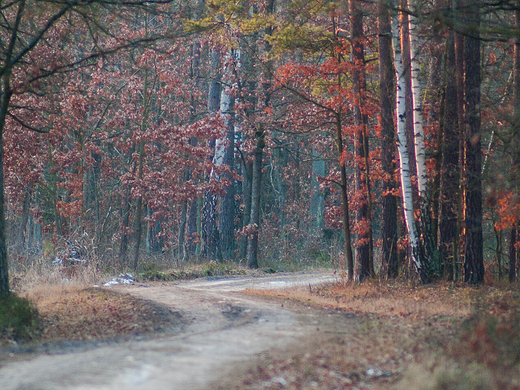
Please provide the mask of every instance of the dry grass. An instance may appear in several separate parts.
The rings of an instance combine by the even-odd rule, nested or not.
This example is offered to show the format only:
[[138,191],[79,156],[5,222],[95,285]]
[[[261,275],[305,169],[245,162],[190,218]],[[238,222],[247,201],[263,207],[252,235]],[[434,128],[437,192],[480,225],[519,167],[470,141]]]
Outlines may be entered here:
[[240,374],[239,382],[231,382],[220,388],[251,389],[269,388],[278,389],[342,389],[346,388],[367,389],[462,389],[467,390],[520,389],[520,296],[518,286],[483,286],[479,288],[442,283],[426,286],[415,286],[405,283],[392,283],[373,281],[359,285],[337,283],[315,288],[296,288],[279,291],[249,291],[250,294],[265,295],[288,302],[302,303],[356,314],[360,320],[357,325],[345,330],[344,334],[326,338],[317,336],[318,342],[303,341],[297,349],[262,359]]
[[[81,341],[86,340],[123,338],[182,327],[180,315],[160,306],[125,295],[92,286],[106,280],[107,276],[100,273],[94,267],[62,268],[52,268],[34,267],[22,274],[14,275],[12,284],[17,295],[31,301],[39,312],[39,324],[32,343],[51,343],[67,340]],[[13,339],[0,337],[0,345],[16,344]]]

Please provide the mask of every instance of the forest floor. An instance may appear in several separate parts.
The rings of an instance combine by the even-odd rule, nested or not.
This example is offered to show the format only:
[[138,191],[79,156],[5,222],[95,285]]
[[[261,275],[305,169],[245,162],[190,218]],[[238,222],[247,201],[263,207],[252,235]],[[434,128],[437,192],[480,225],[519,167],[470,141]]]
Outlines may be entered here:
[[38,341],[22,344],[4,340],[0,348],[0,382],[4,389],[126,389],[168,388],[181,389],[493,389],[520,389],[520,291],[518,286],[491,286],[471,287],[442,283],[426,286],[416,286],[409,283],[371,281],[360,285],[350,285],[340,278],[329,272],[209,278],[180,282],[151,282],[104,288],[86,288],[61,286],[34,288],[26,294],[38,306],[43,326]]

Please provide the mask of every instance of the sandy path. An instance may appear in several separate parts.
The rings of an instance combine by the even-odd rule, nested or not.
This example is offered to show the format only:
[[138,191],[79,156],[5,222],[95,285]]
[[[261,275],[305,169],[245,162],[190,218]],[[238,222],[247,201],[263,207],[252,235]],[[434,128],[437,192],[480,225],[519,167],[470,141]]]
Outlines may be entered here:
[[131,390],[136,389],[200,389],[231,371],[232,367],[256,355],[273,348],[282,348],[316,331],[317,325],[322,327],[335,322],[323,318],[323,313],[308,309],[290,309],[279,304],[239,293],[246,288],[277,288],[298,285],[314,285],[332,279],[331,273],[280,275],[256,278],[241,277],[146,286],[116,286],[111,288],[166,305],[172,309],[180,312],[188,324],[180,334],[163,336],[153,340],[136,340],[105,345],[85,351],[40,356],[28,361],[8,363],[0,369],[0,388],[4,390],[113,389]]

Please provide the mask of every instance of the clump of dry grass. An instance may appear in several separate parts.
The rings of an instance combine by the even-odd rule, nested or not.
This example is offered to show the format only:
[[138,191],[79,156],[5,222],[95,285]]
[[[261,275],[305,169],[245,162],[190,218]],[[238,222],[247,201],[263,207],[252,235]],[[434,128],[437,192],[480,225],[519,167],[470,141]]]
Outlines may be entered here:
[[[39,330],[32,339],[39,342],[54,342],[64,340],[82,340],[103,339],[142,334],[164,330],[168,326],[180,326],[181,322],[178,314],[144,301],[125,295],[93,287],[108,278],[93,266],[79,266],[57,267],[40,265],[29,268],[23,273],[12,275],[13,290],[21,297],[30,302],[38,310]],[[15,339],[8,334],[0,335],[0,344],[14,343]]]

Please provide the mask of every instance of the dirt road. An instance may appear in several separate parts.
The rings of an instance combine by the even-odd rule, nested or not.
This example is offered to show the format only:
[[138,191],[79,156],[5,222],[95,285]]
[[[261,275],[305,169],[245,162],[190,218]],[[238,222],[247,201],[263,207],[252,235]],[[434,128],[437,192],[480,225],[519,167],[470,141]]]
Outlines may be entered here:
[[334,279],[331,273],[315,273],[268,276],[264,277],[239,277],[148,285],[116,286],[110,288],[165,305],[181,314],[184,326],[176,332],[168,333],[155,339],[145,339],[103,344],[95,348],[42,356],[27,361],[8,363],[0,369],[0,388],[4,390],[89,389],[123,390],[144,389],[201,389],[232,372],[232,368],[272,349],[282,349],[303,339],[314,338],[319,334],[348,326],[349,321],[356,321],[353,317],[302,306],[292,307],[241,293],[245,288],[280,288],[298,285],[314,285]]

